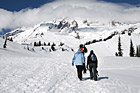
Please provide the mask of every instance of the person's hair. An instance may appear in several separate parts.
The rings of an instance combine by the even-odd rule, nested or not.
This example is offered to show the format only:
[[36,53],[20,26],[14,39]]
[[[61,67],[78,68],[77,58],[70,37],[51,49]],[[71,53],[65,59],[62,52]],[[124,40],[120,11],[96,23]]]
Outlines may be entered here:
[[80,43],[79,48],[84,48],[84,46],[85,45],[81,44]]
[[91,49],[90,54],[93,54],[95,52],[92,50]]

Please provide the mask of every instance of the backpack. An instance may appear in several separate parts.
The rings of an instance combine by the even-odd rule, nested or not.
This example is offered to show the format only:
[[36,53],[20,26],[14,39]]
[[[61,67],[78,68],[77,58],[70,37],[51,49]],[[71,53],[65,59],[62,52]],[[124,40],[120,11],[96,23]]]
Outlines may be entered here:
[[96,61],[96,57],[95,54],[93,54],[89,57],[91,57],[91,61],[94,62]]

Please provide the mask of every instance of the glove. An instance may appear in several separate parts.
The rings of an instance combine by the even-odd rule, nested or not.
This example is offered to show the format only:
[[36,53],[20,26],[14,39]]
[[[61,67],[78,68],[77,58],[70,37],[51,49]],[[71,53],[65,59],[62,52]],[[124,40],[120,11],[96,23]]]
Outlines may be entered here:
[[72,66],[74,66],[74,63],[72,63]]
[[83,66],[85,66],[85,63],[83,63]]

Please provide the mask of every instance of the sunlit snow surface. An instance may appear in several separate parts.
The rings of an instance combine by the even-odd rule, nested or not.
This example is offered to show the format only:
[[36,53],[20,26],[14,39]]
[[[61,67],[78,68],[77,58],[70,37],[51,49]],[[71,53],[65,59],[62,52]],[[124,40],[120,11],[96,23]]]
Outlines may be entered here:
[[[32,29],[28,29],[25,33],[21,33],[15,38],[15,42],[8,41],[6,50],[3,48],[4,40],[0,36],[0,93],[140,93],[140,80],[139,82],[140,75],[140,58],[133,57],[129,57],[129,52],[130,40],[131,38],[136,49],[136,45],[140,45],[140,37],[139,30],[140,26],[137,24],[138,29],[130,36],[126,35],[128,34],[121,35],[122,49],[123,49],[124,57],[115,57],[115,52],[117,52],[118,44],[118,35],[114,36],[111,40],[103,41],[86,46],[88,49],[88,53],[85,54],[86,59],[91,49],[93,49],[97,56],[99,61],[98,69],[99,73],[98,81],[90,80],[89,77],[89,71],[85,74],[83,74],[83,81],[79,81],[77,77],[76,67],[71,65],[72,57],[77,50],[80,43],[84,43],[91,40],[103,38],[107,36],[112,32],[116,30],[120,31],[123,30],[129,26],[119,27],[115,27],[111,28],[106,26],[107,27],[96,27],[95,32],[89,31],[92,29],[80,29],[79,34],[84,38],[79,39],[75,39],[73,35],[55,32],[47,31],[43,37],[37,37],[37,39],[33,38],[35,33],[32,34],[27,32],[33,31]],[[28,43],[41,40],[45,42],[54,42],[58,44],[61,42],[65,43],[64,49],[68,47],[73,48],[75,52],[69,51],[71,50],[62,52],[59,48],[57,51],[51,52],[46,51],[35,48],[35,51],[29,51],[23,48],[26,46],[19,45],[25,41],[25,43]],[[40,27],[37,32],[45,30],[45,28]]]

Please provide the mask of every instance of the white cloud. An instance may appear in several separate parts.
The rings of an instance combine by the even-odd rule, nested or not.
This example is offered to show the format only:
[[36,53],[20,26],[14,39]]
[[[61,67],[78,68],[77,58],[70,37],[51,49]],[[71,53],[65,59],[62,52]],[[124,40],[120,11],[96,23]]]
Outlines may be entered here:
[[29,9],[24,9],[18,12],[12,12],[2,9],[0,9],[0,30],[4,28],[8,28],[13,29],[18,27],[27,26],[32,26],[42,21],[54,20],[58,18],[60,18],[69,17],[74,19],[78,18],[91,20],[96,21],[103,21],[107,22],[113,20],[115,20],[125,22],[140,22],[140,17],[137,15],[140,15],[140,7],[137,7],[125,4],[120,5],[101,1],[93,0],[55,0],[57,1],[47,4],[44,5],[39,8]]

